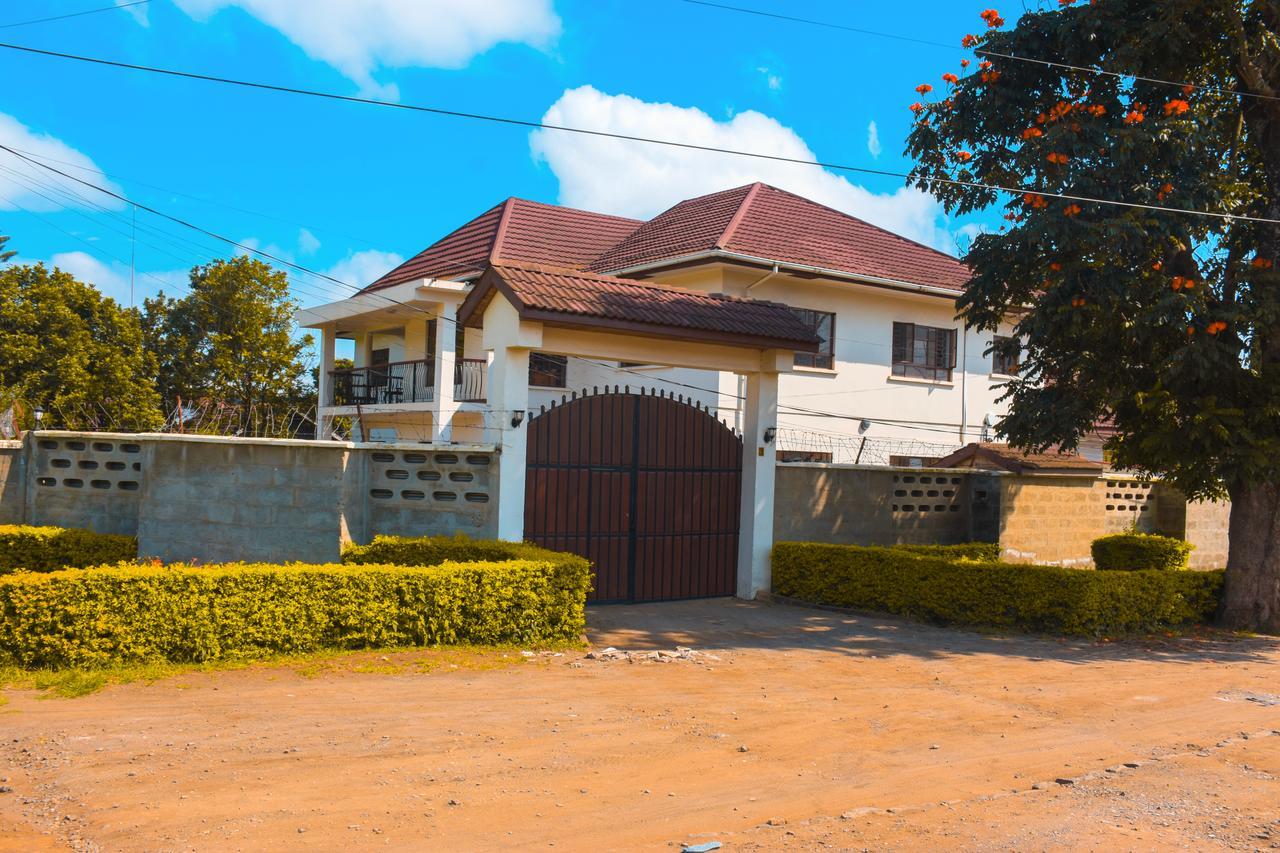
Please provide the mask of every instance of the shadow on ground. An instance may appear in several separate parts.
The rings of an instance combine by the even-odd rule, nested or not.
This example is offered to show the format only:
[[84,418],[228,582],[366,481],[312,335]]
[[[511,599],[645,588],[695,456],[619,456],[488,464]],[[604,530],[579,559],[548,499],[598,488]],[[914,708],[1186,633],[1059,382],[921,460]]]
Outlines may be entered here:
[[906,655],[925,659],[968,655],[996,655],[1079,664],[1131,660],[1193,664],[1265,662],[1280,661],[1280,638],[1242,637],[1215,630],[1170,637],[1160,635],[1103,642],[941,628],[895,618],[821,610],[791,605],[722,598],[634,605],[601,605],[588,608],[588,637],[594,647],[613,646],[625,650],[672,649],[682,645],[704,650],[766,649],[781,650],[825,650],[856,656]]

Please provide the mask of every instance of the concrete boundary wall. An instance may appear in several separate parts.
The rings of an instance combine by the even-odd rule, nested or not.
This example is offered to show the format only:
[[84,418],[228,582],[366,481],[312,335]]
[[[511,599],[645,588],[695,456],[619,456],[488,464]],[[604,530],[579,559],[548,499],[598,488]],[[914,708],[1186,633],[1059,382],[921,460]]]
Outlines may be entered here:
[[21,447],[0,447],[0,520],[81,528],[138,536],[140,556],[172,561],[336,561],[345,542],[366,542],[379,533],[418,535],[464,533],[477,537],[493,537],[497,528],[492,509],[496,504],[496,452],[491,445],[366,444],[315,441],[158,434],[117,434],[43,431],[29,434]]

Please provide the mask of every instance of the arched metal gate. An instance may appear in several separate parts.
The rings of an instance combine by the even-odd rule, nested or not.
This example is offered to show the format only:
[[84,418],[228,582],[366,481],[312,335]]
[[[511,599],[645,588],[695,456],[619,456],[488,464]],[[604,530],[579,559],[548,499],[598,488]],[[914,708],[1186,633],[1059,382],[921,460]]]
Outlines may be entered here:
[[525,537],[544,547],[581,554],[593,562],[596,578],[591,600],[603,602],[646,601],[733,595],[735,591],[743,444],[741,438],[708,411],[684,399],[658,394],[636,394],[617,389],[571,397],[537,414],[528,424]]

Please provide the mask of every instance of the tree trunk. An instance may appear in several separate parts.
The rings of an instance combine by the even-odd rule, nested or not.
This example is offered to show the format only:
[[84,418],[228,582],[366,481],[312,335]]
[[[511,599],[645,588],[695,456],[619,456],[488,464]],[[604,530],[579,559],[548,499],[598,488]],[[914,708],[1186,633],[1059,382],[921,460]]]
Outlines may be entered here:
[[1274,634],[1280,634],[1280,484],[1270,483],[1235,484],[1229,490],[1232,503],[1229,526],[1229,551],[1225,587],[1219,613],[1219,623],[1228,628]]

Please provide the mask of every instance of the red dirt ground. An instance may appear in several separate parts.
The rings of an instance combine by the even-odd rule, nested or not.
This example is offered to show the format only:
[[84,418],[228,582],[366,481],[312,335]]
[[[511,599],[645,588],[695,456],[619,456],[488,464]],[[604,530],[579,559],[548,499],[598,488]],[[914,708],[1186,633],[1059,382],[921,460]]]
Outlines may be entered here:
[[591,638],[595,648],[670,649],[683,644],[714,656],[666,663],[588,660],[581,652],[525,657],[418,652],[347,656],[314,672],[283,665],[181,676],[113,687],[77,699],[43,699],[31,691],[9,690],[0,714],[0,774],[14,791],[0,795],[0,849],[206,850],[213,849],[679,849],[680,842],[720,840],[726,851],[777,849],[1280,849],[1280,641],[1219,637],[1094,644],[951,632],[893,620],[719,600],[593,610]]

